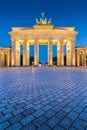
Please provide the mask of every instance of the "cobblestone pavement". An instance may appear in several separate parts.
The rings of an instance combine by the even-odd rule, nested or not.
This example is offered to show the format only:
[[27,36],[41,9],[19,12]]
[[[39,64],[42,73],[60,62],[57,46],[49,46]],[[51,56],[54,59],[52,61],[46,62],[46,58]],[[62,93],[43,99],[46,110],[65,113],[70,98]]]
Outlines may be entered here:
[[59,67],[34,67],[36,68],[30,67],[25,67],[21,68],[8,68],[0,69],[0,130],[6,129],[7,130],[38,130],[87,130],[87,69],[81,68]]

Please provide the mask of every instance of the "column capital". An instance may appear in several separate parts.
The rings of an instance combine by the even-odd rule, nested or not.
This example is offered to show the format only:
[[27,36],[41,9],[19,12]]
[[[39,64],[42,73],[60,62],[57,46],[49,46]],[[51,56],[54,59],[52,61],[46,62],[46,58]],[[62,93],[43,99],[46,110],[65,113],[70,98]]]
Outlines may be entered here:
[[48,41],[52,41],[53,39],[54,38],[49,38]]
[[26,42],[28,39],[27,38],[23,38],[23,42]]
[[64,42],[64,38],[58,38],[58,42]]
[[69,42],[75,42],[76,39],[71,38],[67,40],[71,41]]
[[34,42],[38,42],[39,41],[37,37],[36,39],[35,37]]
[[16,39],[11,39],[12,42],[16,42]]

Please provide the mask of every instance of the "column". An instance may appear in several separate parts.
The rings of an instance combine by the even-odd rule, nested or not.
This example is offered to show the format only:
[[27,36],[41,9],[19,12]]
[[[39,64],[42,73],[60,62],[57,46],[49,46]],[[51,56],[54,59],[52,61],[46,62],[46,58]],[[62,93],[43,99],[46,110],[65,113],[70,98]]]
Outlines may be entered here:
[[60,66],[64,66],[64,43],[63,39],[58,39],[57,48],[57,65]]
[[1,58],[2,62],[2,66],[4,66],[4,52],[2,50],[2,60]]
[[30,44],[27,43],[27,66],[30,66]]
[[80,66],[80,53],[78,49],[77,52],[77,66]]
[[20,66],[20,45],[18,41],[16,41],[15,44],[15,52],[14,56],[15,54],[14,59],[15,59],[14,62],[14,66]]
[[86,49],[84,52],[84,66],[86,66]]
[[71,62],[72,58],[72,42],[70,41],[68,41],[67,46],[66,44],[67,48],[66,61],[66,65],[69,66],[73,65],[72,64]]
[[23,52],[23,66],[29,66],[30,64],[30,62],[29,57],[30,59],[29,54],[30,53],[29,50],[30,49],[29,46],[28,42],[25,40],[24,39]]
[[87,67],[87,49],[86,50],[86,54],[85,58],[86,56],[86,62],[85,60],[86,63],[85,63]]
[[75,52],[75,40],[71,40],[72,44],[71,43],[72,47],[71,45],[72,49],[72,54],[70,55],[72,55],[71,59],[71,63],[73,64],[70,65],[75,66],[76,65]]
[[57,66],[60,66],[61,64],[60,60],[61,62],[60,58],[61,60],[61,55],[60,51],[61,53],[60,49],[61,49],[60,45],[60,41],[58,39],[57,46]]
[[60,62],[61,66],[64,66],[64,43],[63,39],[60,39]]
[[8,62],[7,60],[7,66],[10,66],[10,59],[11,61],[10,54],[10,49],[8,52],[8,60],[7,58]]
[[52,51],[52,40],[49,40],[48,43],[48,66],[52,66],[53,64]]
[[15,43],[16,41],[14,39],[10,40],[12,41],[12,45],[11,52],[11,66],[14,66],[15,64]]
[[38,40],[36,38],[34,41],[34,66],[38,66]]
[[85,50],[83,50],[82,57],[82,66],[85,66],[86,64],[86,54]]
[[2,53],[0,51],[0,68],[2,65]]

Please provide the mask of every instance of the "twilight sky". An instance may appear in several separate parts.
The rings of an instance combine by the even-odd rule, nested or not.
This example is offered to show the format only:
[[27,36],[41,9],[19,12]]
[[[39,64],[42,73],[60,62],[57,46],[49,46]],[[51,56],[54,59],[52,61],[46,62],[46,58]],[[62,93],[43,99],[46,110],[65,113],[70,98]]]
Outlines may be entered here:
[[11,31],[11,28],[16,26],[17,27],[21,27],[19,26],[25,27],[29,27],[35,25],[35,19],[41,17],[41,12],[44,11],[47,18],[52,18],[52,23],[54,26],[63,27],[74,26],[79,33],[76,39],[76,46],[87,46],[87,0],[0,0],[0,46],[11,46],[10,36],[8,34],[9,31]]

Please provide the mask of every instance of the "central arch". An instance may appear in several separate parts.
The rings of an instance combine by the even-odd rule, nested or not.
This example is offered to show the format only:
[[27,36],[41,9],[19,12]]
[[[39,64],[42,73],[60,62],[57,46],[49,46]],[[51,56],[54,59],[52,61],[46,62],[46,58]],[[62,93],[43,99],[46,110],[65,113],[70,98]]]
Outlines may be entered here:
[[43,44],[39,44],[39,57],[38,55],[39,60],[37,61],[39,61],[39,65],[44,65],[48,64],[48,45],[46,44],[41,45]]

